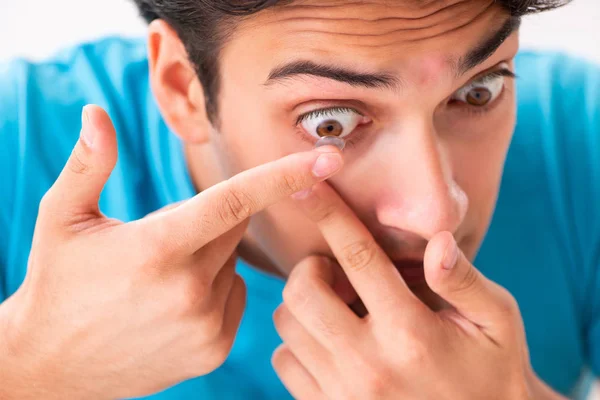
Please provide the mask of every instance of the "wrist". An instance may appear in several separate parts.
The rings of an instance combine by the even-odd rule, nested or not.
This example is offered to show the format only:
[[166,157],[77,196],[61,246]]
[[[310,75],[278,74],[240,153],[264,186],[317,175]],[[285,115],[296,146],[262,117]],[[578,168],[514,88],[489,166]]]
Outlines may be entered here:
[[20,314],[19,301],[20,296],[18,292],[0,305],[0,376],[2,376],[2,385],[0,385],[0,399],[30,399],[39,398],[47,393],[40,389],[42,386],[37,369],[37,362],[32,357],[27,345],[28,341],[25,336],[23,327],[18,322],[24,320]]
[[0,398],[5,399],[15,399],[22,396],[25,378],[21,376],[23,371],[23,361],[19,359],[17,347],[16,332],[14,325],[14,311],[15,295],[0,304],[0,376],[2,376],[2,385],[0,385]]

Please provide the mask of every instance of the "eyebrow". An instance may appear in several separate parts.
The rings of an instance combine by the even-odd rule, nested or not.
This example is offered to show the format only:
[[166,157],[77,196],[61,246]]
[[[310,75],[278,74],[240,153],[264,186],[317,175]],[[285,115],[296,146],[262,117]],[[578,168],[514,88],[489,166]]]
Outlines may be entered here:
[[326,78],[348,84],[355,87],[378,88],[397,89],[400,85],[399,79],[394,76],[384,73],[362,73],[344,68],[334,66],[315,63],[311,61],[295,61],[278,67],[272,70],[265,84],[268,85],[299,75],[308,75]]
[[465,56],[460,59],[456,68],[457,76],[463,75],[468,71],[474,68],[482,63],[492,56],[511,34],[520,27],[521,22],[521,18],[510,16],[498,30],[472,50]]
[[[338,81],[355,87],[372,88],[381,88],[397,90],[402,86],[402,80],[393,75],[385,73],[365,73],[331,65],[321,64],[305,60],[298,60],[276,67],[270,73],[264,85],[268,86],[274,83],[279,83],[287,79],[305,75],[320,77]],[[463,75],[468,71],[479,65],[489,58],[520,25],[521,18],[517,17],[509,17],[500,28],[458,61],[452,64],[457,76]]]

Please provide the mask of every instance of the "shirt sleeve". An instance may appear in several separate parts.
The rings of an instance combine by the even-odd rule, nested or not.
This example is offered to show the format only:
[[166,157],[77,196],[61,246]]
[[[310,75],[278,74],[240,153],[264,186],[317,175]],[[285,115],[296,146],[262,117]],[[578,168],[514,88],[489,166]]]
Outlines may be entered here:
[[19,124],[18,111],[19,97],[17,84],[24,72],[26,64],[22,61],[15,61],[7,63],[0,64],[0,303],[7,297],[6,276],[8,269],[8,259],[10,243],[11,218],[13,214],[16,183],[18,176],[17,170],[19,155]]
[[557,79],[554,85],[560,85],[553,91],[565,94],[555,98],[554,109],[558,110],[554,123],[560,128],[559,133],[562,137],[557,142],[562,143],[563,179],[568,183],[563,198],[567,209],[569,233],[576,247],[573,251],[579,254],[580,266],[571,266],[571,278],[580,292],[583,325],[582,332],[588,365],[596,377],[600,377],[600,66],[580,60],[570,60],[557,67]]

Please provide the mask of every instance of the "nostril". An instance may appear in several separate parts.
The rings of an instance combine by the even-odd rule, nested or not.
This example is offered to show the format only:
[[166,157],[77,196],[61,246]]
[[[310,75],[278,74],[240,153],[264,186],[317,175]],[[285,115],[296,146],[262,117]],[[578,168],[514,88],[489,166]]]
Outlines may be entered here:
[[457,185],[450,185],[436,192],[430,188],[419,192],[405,193],[401,203],[397,201],[381,201],[376,212],[377,218],[380,224],[397,230],[414,233],[427,241],[437,233],[443,231],[455,232],[465,218],[468,206],[468,198],[464,191]]

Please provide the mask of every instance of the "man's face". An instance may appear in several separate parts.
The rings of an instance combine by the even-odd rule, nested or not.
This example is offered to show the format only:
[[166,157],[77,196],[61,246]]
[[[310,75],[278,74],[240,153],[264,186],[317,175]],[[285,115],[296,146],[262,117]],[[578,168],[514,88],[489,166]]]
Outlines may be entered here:
[[[505,77],[518,48],[517,34],[511,34],[487,59],[485,48],[496,33],[507,27],[508,14],[491,0],[403,1],[298,1],[251,16],[238,25],[221,52],[220,64],[222,80],[219,101],[219,130],[212,132],[208,145],[218,161],[210,181],[218,181],[289,154],[312,149],[320,133],[327,131],[343,135],[347,143],[344,153],[345,168],[329,182],[354,211],[401,270],[412,260],[422,259],[426,243],[436,233],[446,230],[454,233],[462,250],[473,259],[488,227],[497,196],[503,164],[515,123],[515,93],[513,79]],[[254,242],[284,273],[309,254],[332,254],[317,229],[289,199],[252,218],[248,233]],[[197,172],[206,177],[207,170]]]

